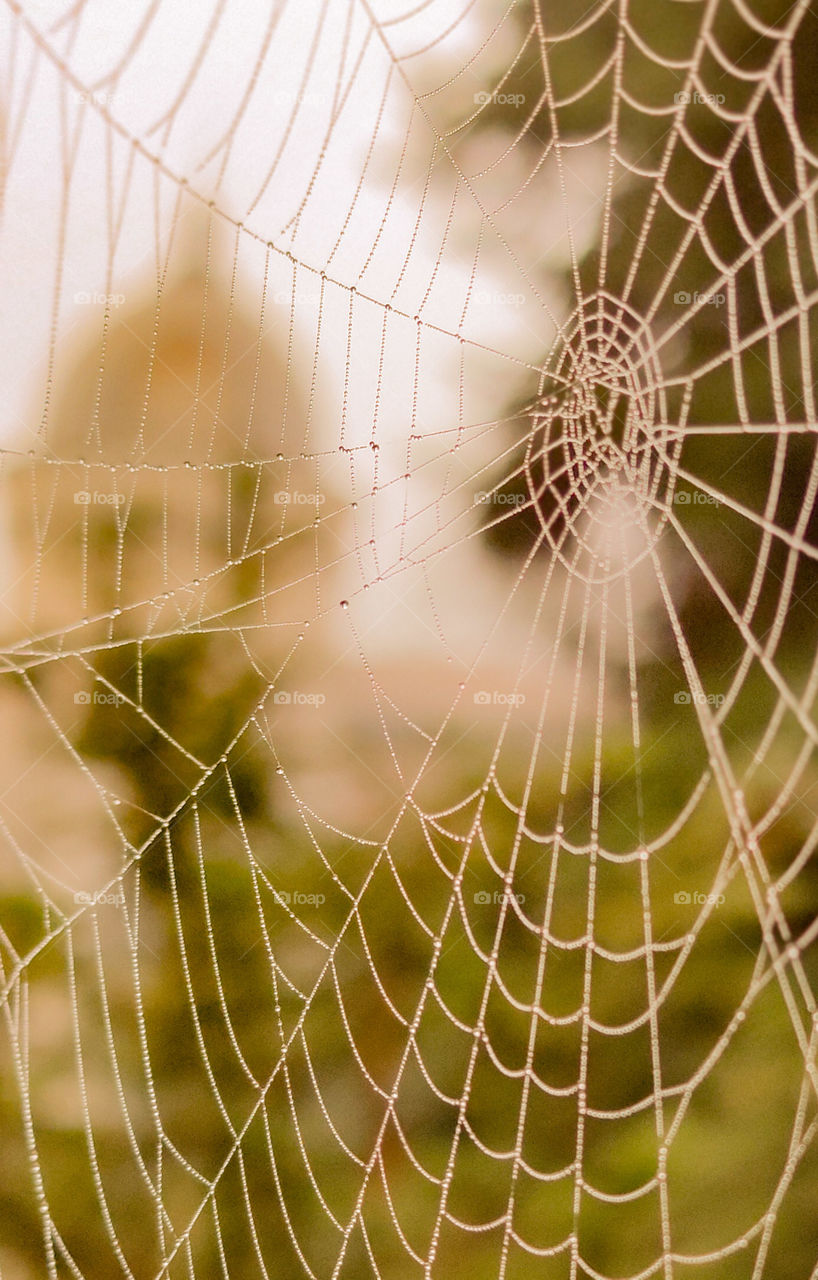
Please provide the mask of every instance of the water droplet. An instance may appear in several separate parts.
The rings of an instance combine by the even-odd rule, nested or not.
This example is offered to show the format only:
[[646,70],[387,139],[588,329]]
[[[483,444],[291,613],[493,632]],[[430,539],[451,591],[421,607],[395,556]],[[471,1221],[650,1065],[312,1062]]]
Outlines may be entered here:
[[283,453],[279,452],[276,456],[277,461],[283,461],[284,457]]
[[345,599],[340,601],[340,606],[342,610],[347,610],[349,607],[349,601]]

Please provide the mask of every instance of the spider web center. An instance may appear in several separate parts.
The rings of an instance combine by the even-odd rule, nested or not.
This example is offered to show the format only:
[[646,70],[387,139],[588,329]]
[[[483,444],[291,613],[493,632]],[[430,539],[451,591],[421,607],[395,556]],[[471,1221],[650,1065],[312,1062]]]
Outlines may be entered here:
[[544,367],[527,446],[526,471],[532,503],[547,541],[573,573],[593,581],[610,580],[630,571],[651,549],[663,527],[673,484],[674,443],[666,438],[661,372],[647,328],[640,316],[623,302],[601,293],[582,301],[566,324],[562,338]]

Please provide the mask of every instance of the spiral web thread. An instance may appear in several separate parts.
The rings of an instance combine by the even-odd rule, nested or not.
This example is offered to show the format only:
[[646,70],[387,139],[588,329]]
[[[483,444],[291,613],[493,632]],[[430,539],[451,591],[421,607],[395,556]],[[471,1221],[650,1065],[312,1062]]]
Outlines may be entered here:
[[[5,499],[27,530],[14,627],[4,655],[17,801],[4,778],[5,880],[38,908],[24,940],[3,924],[5,1068],[21,1139],[12,1176],[36,1207],[39,1236],[0,1255],[9,1276],[432,1276],[783,1275],[781,1218],[802,1191],[816,1136],[816,1006],[809,972],[818,924],[789,906],[808,881],[818,827],[810,814],[818,664],[781,659],[804,563],[817,559],[808,528],[818,480],[812,352],[818,281],[818,158],[802,131],[794,62],[810,7],[804,0],[770,14],[740,0],[662,6],[686,32],[674,57],[651,44],[656,30],[630,0],[590,5],[567,18],[540,10],[323,3],[305,28],[289,2],[242,21],[246,69],[226,109],[197,127],[215,47],[227,48],[240,15],[224,0],[201,14],[137,112],[127,91],[168,8],[155,4],[110,37],[105,76],[85,72],[83,39],[103,18],[92,0],[52,13],[8,2],[5,217],[14,225],[29,106],[42,91],[55,105],[55,222],[42,236],[50,278],[39,420],[21,420],[5,453]],[[731,1191],[718,1138],[698,1171],[704,1201],[692,1199],[687,1151],[702,1140],[701,1095],[728,1092],[754,1026],[775,1040],[791,1089],[773,1100],[775,1134],[751,1212],[707,1218],[702,1202]],[[214,641],[207,716],[243,672],[258,678],[240,719],[202,759],[167,705],[149,701],[150,655],[178,639]],[[178,420],[151,418],[168,367],[158,338],[186,228],[203,220],[199,329]],[[89,396],[72,385],[62,357],[77,298],[75,195],[89,138],[100,154],[98,263]],[[697,780],[660,822],[646,796],[656,743],[643,676],[649,661],[668,673],[675,752],[696,758]],[[730,947],[729,1016],[693,1062],[673,1002],[688,972]],[[124,781],[121,754],[86,747],[96,709],[138,726],[173,779],[165,809]],[[742,648],[716,695],[704,682],[681,608],[694,583],[729,623]],[[156,283],[139,321],[117,304],[132,206]],[[468,142],[514,93],[523,70],[537,87],[491,163]],[[162,980],[177,985],[176,1034],[188,1042],[178,1092],[159,1031]],[[483,540],[526,515],[533,533],[524,557],[502,576]],[[722,579],[732,554],[698,512],[729,523],[754,568],[740,598]],[[578,156],[594,168],[592,287],[575,192]],[[273,834],[239,784],[247,758],[258,759],[276,804]],[[732,718],[750,687],[766,699],[765,723],[748,743]],[[620,192],[642,194],[627,262],[617,248]],[[759,440],[770,453],[764,493],[741,487],[742,466]],[[82,797],[43,835],[43,797],[65,784]],[[778,129],[789,158],[786,178],[771,173],[762,137]],[[629,1183],[614,1175],[619,1152],[635,1143],[646,1152]],[[760,1124],[764,1098],[737,1104],[733,1124]],[[139,351],[137,392],[126,400],[127,340]],[[394,635],[405,629],[415,644],[402,682]],[[711,213],[728,210],[733,235],[714,237]],[[702,119],[720,129],[718,155],[701,142]],[[554,240],[574,295],[555,285]],[[780,515],[783,488],[800,493],[794,517]],[[81,837],[96,847],[90,863],[70,861]],[[702,409],[718,376],[731,392]],[[337,791],[314,763],[333,761]],[[694,260],[697,291],[679,287]],[[158,853],[163,888],[147,880]],[[679,157],[695,176],[680,190]],[[695,874],[679,851],[696,845]]]

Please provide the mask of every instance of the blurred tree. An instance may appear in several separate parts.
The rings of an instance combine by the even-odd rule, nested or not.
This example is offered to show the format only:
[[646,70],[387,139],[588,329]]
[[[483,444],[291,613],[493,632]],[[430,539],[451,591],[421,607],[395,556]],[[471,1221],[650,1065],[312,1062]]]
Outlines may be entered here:
[[[470,131],[498,131],[516,139],[535,165],[550,145],[574,147],[614,123],[617,157],[611,168],[609,232],[565,276],[569,295],[584,300],[590,319],[599,289],[644,319],[661,352],[668,423],[683,415],[687,427],[807,424],[807,430],[688,434],[675,464],[696,481],[679,480],[673,513],[722,586],[722,599],[697,567],[677,583],[680,621],[706,688],[723,687],[747,650],[747,637],[724,604],[744,613],[746,626],[763,643],[776,615],[791,549],[784,536],[765,548],[764,519],[814,547],[818,544],[818,518],[810,494],[815,461],[814,412],[815,310],[804,305],[818,284],[818,269],[811,251],[811,199],[805,189],[812,167],[794,145],[793,131],[814,155],[818,139],[818,18],[809,6],[801,15],[774,84],[765,87],[758,75],[783,49],[774,34],[785,30],[794,13],[785,0],[755,4],[753,24],[732,5],[717,5],[708,48],[698,51],[701,10],[670,3],[629,6],[629,23],[646,49],[623,35],[615,8],[606,5],[593,13],[572,0],[557,13],[526,3],[513,11],[526,51],[502,80],[502,93],[482,110]],[[501,554],[524,556],[539,539],[546,555],[578,516],[575,475],[564,464],[569,452],[567,419],[534,410],[530,390],[510,410],[535,428],[496,479],[500,493],[521,497],[520,505],[485,506],[488,542]],[[818,556],[799,554],[777,657],[791,673],[811,662],[816,638]],[[605,331],[613,349],[633,341],[625,319],[620,333]],[[727,494],[727,502],[696,502],[695,497],[715,491]],[[768,571],[754,588],[754,574],[763,553]],[[667,628],[663,658],[675,650],[675,641]],[[731,502],[749,508],[755,520],[731,508]],[[695,81],[684,70],[693,58],[698,71]],[[766,714],[766,699],[759,698],[759,725]],[[758,22],[770,27],[770,37],[759,36]],[[550,41],[541,57],[539,38]],[[695,302],[715,297],[721,305]]]

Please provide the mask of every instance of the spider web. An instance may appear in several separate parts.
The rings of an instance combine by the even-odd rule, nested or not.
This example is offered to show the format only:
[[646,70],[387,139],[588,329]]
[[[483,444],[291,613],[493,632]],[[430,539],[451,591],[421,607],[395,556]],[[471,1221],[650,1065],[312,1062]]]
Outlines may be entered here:
[[0,1273],[5,1277],[541,1277],[818,1276],[815,949],[816,738],[814,314],[818,291],[817,163],[811,6],[727,1],[516,6],[419,4],[400,14],[366,1],[266,7],[150,5],[113,19],[99,2],[9,4],[4,25],[4,188],[9,400],[2,487],[7,532],[1,908],[8,1190],[3,1192]]

